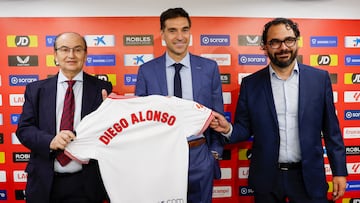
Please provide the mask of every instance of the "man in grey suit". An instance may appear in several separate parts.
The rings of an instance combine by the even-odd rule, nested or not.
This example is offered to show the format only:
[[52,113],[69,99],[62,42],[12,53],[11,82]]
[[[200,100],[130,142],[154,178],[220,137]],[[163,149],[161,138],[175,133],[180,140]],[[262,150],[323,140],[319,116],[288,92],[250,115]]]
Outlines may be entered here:
[[324,141],[333,177],[333,200],[337,200],[344,195],[346,184],[347,169],[344,145],[333,101],[333,95],[329,72],[298,63],[296,59],[298,51],[297,41],[301,35],[296,23],[289,19],[277,18],[267,23],[264,28],[262,38],[262,48],[270,60],[270,64],[264,68],[242,80],[235,116],[234,124],[230,125],[223,116],[217,114],[211,124],[212,128],[222,133],[229,138],[231,143],[247,140],[250,136],[254,136],[249,175],[249,185],[254,189],[255,203],[285,203],[288,198],[290,203],[328,203],[327,196],[328,187],[325,174],[322,142]]
[[76,137],[72,130],[61,130],[60,122],[64,104],[64,100],[68,85],[70,80],[75,82],[72,89],[74,96],[75,109],[74,114],[67,119],[73,118],[73,127],[75,128],[82,118],[86,115],[97,109],[106,95],[112,91],[112,87],[111,83],[100,80],[83,72],[83,66],[86,60],[87,52],[86,40],[79,34],[71,32],[67,32],[57,36],[54,46],[54,54],[56,63],[60,68],[58,74],[53,77],[31,83],[26,87],[25,94],[25,101],[16,134],[22,144],[31,151],[31,155],[25,171],[27,171],[26,200],[29,203],[102,203],[106,198],[106,193],[100,175],[97,162],[93,160],[87,165],[82,165],[74,161],[70,161],[67,165],[62,165],[56,158],[70,141]]
[[[190,18],[187,12],[181,8],[170,8],[162,13],[160,17],[161,35],[166,44],[166,53],[159,57],[142,65],[139,69],[137,79],[135,94],[139,96],[156,95],[174,95],[184,99],[193,100],[205,106],[218,112],[223,113],[223,103],[221,82],[218,67],[215,61],[194,55],[188,52],[188,48],[191,34],[190,30],[191,26]],[[213,179],[221,177],[218,159],[222,155],[223,149],[223,141],[222,135],[208,128],[201,137],[192,136],[188,139],[189,147],[189,154],[188,203],[208,203],[212,201]],[[176,88],[178,83],[176,83],[175,70],[178,64],[180,67],[179,72],[180,76],[181,89]]]

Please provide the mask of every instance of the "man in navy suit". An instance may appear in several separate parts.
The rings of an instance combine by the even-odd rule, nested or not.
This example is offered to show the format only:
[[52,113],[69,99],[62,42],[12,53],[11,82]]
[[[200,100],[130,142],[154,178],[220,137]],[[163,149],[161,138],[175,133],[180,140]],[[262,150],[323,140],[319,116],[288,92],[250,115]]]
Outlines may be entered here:
[[[205,106],[218,112],[223,113],[223,102],[220,76],[217,64],[215,61],[190,54],[188,48],[191,34],[190,30],[191,26],[190,18],[187,12],[181,8],[170,8],[162,13],[160,17],[161,37],[165,41],[167,50],[165,54],[140,66],[138,73],[135,94],[139,96],[156,95],[176,95],[174,88],[175,63],[180,63],[182,67],[180,70],[181,82],[182,98],[195,101]],[[223,144],[222,135],[208,128],[200,138],[193,136],[188,139],[189,147],[188,203],[208,203],[212,201],[213,179],[221,176],[217,158],[222,156],[223,148]]]
[[211,124],[212,128],[228,137],[232,143],[246,140],[253,135],[252,154],[249,175],[249,185],[255,190],[255,203],[285,203],[287,198],[290,203],[327,203],[327,193],[328,187],[325,174],[322,142],[324,141],[333,176],[333,200],[338,199],[344,195],[346,184],[347,169],[344,145],[333,101],[333,93],[330,78],[328,72],[298,63],[296,59],[298,51],[297,41],[301,35],[296,23],[289,19],[277,18],[267,23],[264,28],[262,38],[262,48],[270,60],[270,64],[266,67],[247,77],[242,80],[235,116],[234,124],[230,125],[223,116],[217,114]]
[[25,101],[16,134],[22,144],[31,151],[31,155],[25,171],[27,172],[26,199],[27,203],[102,203],[106,198],[106,193],[100,175],[97,162],[93,161],[86,165],[82,165],[73,161],[63,167],[55,158],[59,151],[63,150],[68,143],[75,138],[75,134],[69,130],[60,130],[60,121],[64,104],[64,96],[68,85],[66,81],[71,80],[76,80],[73,89],[75,100],[74,127],[80,122],[81,118],[95,110],[101,103],[106,95],[112,91],[112,87],[111,83],[100,80],[83,72],[83,66],[87,57],[87,48],[85,39],[77,33],[67,32],[57,36],[54,46],[54,54],[56,63],[60,68],[57,76],[31,83],[26,87],[25,94]]

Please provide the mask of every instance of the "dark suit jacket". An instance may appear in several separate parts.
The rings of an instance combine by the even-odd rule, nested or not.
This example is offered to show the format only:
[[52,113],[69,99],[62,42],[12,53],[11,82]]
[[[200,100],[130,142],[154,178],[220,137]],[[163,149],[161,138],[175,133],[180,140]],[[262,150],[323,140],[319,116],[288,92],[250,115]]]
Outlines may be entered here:
[[[56,104],[57,76],[47,79],[34,82],[27,85],[25,92],[25,102],[23,106],[23,111],[20,118],[16,134],[21,143],[26,147],[31,150],[31,155],[25,171],[28,175],[27,179],[26,194],[27,202],[42,203],[49,203],[50,194],[54,172],[54,164],[55,152],[50,152],[49,146],[51,141],[56,134]],[[111,83],[103,81],[84,73],[83,80],[83,94],[81,115],[82,119],[86,115],[97,109],[103,100],[101,90],[105,88],[109,94],[112,90]],[[83,172],[87,193],[96,200],[104,194],[104,187],[100,178],[98,166],[96,161],[93,161],[89,164],[83,166]]]
[[[333,102],[333,95],[331,83],[328,72],[301,64],[299,64],[299,99],[298,114],[299,134],[302,162],[302,170],[306,189],[309,195],[313,197],[319,197],[326,194],[327,186],[324,168],[324,161],[322,143],[322,132],[327,149],[327,153],[331,166],[333,175],[338,176],[346,176],[347,172],[345,160],[345,151],[337,117],[335,113],[335,108]],[[257,192],[270,192],[276,179],[278,158],[279,156],[279,142],[280,142],[277,116],[271,87],[269,67],[267,67],[243,79],[241,86],[236,112],[233,131],[230,142],[238,142],[248,139],[252,134],[254,137],[251,161],[250,165],[249,182],[250,186]]]
[[[192,76],[193,100],[223,115],[224,109],[220,76],[216,62],[208,59],[190,54],[191,72]],[[135,94],[139,96],[156,95],[168,95],[167,82],[166,75],[165,54],[140,66],[137,77],[137,81],[135,90]],[[223,139],[221,135],[210,129],[207,129],[204,134],[210,149],[217,152],[222,156],[223,148]],[[216,176],[220,176],[218,167],[218,171]]]

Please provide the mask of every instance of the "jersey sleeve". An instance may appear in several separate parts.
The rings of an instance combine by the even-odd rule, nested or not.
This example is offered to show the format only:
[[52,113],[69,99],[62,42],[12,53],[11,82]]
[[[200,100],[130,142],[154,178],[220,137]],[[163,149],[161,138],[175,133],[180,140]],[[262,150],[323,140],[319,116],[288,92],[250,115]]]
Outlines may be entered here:
[[179,99],[175,97],[173,97],[179,101],[176,101],[176,102],[183,115],[183,119],[182,122],[184,126],[185,133],[190,136],[193,135],[200,135],[206,130],[210,123],[213,117],[212,112],[212,110],[194,101]]
[[96,153],[99,146],[99,138],[102,134],[104,129],[108,124],[106,116],[107,108],[112,99],[106,98],[97,110],[89,114],[83,118],[75,130],[76,134],[76,138],[65,148],[65,154],[77,161],[83,163],[87,163],[91,159],[97,159]]

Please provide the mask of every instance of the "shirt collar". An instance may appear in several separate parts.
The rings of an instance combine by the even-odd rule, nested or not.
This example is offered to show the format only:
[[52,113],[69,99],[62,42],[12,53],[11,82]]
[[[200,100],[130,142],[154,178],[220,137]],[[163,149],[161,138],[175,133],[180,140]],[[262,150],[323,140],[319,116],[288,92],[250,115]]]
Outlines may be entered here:
[[[58,74],[58,83],[61,83],[69,80],[69,79],[65,77],[66,76],[62,73],[61,69]],[[81,70],[73,79],[73,80],[78,81],[83,81],[83,70]]]
[[[291,74],[292,75],[295,73],[299,73],[299,67],[296,59],[295,62],[295,63],[293,71]],[[270,63],[269,66],[269,71],[271,76],[276,76],[277,78],[277,75],[272,66],[271,65]]]
[[[188,51],[187,54],[185,56],[179,63],[183,64],[184,67],[190,68],[190,55]],[[168,51],[167,53],[166,51],[165,58],[166,67],[170,67],[175,63],[177,63],[168,55]]]

